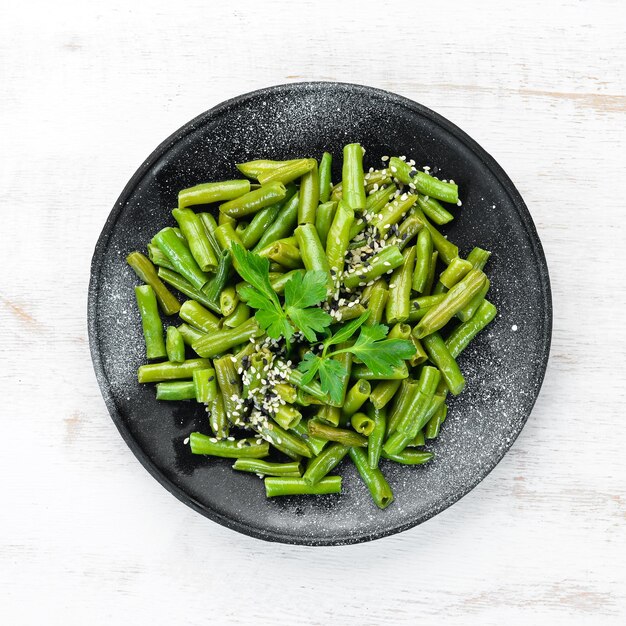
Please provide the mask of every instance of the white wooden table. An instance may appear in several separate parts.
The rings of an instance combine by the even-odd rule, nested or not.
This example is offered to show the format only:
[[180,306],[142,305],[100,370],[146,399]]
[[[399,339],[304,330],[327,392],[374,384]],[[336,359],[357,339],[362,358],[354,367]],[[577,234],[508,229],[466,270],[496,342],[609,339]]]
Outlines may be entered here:
[[[0,22],[0,188],[3,194],[0,292],[1,408],[0,624],[417,624],[626,624],[626,349],[625,228],[626,106],[625,5],[620,0],[414,3],[379,2],[221,2],[109,2],[24,0],[4,5]],[[149,476],[120,438],[105,408],[92,371],[86,335],[86,302],[91,252],[107,214],[130,175],[159,142],[193,116],[231,96],[271,84],[318,79],[363,83],[395,91],[433,108],[461,126],[500,162],[525,197],[542,239],[550,269],[554,301],[553,347],[544,387],[526,428],[504,460],[470,495],[421,527],[367,545],[316,549],[269,544],[237,534],[204,519],[176,500]]]

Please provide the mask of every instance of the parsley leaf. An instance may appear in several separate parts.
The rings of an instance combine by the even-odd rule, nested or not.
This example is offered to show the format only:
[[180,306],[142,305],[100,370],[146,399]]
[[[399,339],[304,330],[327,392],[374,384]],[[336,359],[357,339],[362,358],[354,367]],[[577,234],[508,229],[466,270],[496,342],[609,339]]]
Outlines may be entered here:
[[307,271],[303,276],[299,273],[293,274],[285,286],[284,292],[285,296],[285,306],[302,309],[316,305],[325,299],[327,294],[326,278],[326,274],[318,270],[313,271]]
[[298,370],[304,373],[302,380],[303,385],[311,382],[317,373],[320,365],[322,361],[321,357],[316,355],[311,352],[307,352],[298,366]]
[[329,326],[332,321],[332,317],[327,313],[321,309],[314,307],[304,309],[300,309],[292,307],[288,307],[286,311],[289,318],[297,328],[301,331],[308,341],[315,342],[317,339],[316,333],[322,333],[325,328]]
[[320,359],[319,372],[321,387],[324,392],[328,393],[332,401],[336,403],[341,402],[343,393],[342,380],[346,373],[346,370],[342,364],[336,360],[331,358]]
[[268,259],[249,252],[239,244],[234,244],[231,249],[232,254],[235,267],[240,276],[261,294],[280,308],[280,303],[276,294],[271,285],[269,278],[269,266],[270,264]]
[[363,327],[359,336],[354,345],[346,349],[359,359],[370,369],[378,375],[390,375],[395,367],[399,367],[403,361],[412,357],[416,350],[411,341],[399,339],[383,339],[387,333],[387,326],[377,324],[369,327]]
[[369,317],[370,311],[366,311],[357,318],[341,326],[339,330],[333,335],[324,341],[324,346],[327,347],[343,342],[350,338],[356,331],[367,319]]

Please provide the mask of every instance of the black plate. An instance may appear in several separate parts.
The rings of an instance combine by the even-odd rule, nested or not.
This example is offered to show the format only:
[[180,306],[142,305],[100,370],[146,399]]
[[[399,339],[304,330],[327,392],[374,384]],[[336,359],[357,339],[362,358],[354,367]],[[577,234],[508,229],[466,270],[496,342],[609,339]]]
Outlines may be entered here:
[[[549,278],[544,254],[529,212],[513,184],[494,159],[460,129],[433,111],[395,94],[363,86],[334,83],[302,83],[273,87],[234,98],[195,118],[161,144],[132,177],[114,207],[104,227],[93,256],[88,309],[90,344],[96,374],[107,406],[120,433],[138,459],[164,487],[195,510],[225,526],[262,539],[296,544],[331,545],[361,542],[396,533],[427,520],[466,494],[494,468],[519,434],[538,396],[548,359],[552,317]],[[283,159],[304,156],[320,156],[325,149],[340,158],[343,144],[360,141],[367,149],[366,166],[379,165],[381,156],[399,154],[435,168],[440,178],[453,178],[459,185],[463,202],[447,232],[465,255],[477,244],[494,252],[487,268],[492,284],[490,298],[500,310],[497,318],[458,359],[468,383],[463,394],[450,402],[449,416],[437,441],[430,446],[438,458],[424,467],[406,467],[385,463],[383,469],[394,491],[396,501],[385,511],[377,510],[349,461],[340,466],[345,485],[341,496],[265,499],[262,482],[255,476],[232,471],[228,460],[193,457],[181,443],[192,429],[208,429],[202,410],[192,403],[156,402],[153,386],[138,386],[135,372],[143,360],[144,347],[132,292],[137,279],[124,263],[125,254],[135,249],[143,250],[155,231],[173,222],[169,210],[175,206],[178,190],[200,182],[237,177],[234,163],[262,157]],[[334,181],[341,175],[335,167]]]

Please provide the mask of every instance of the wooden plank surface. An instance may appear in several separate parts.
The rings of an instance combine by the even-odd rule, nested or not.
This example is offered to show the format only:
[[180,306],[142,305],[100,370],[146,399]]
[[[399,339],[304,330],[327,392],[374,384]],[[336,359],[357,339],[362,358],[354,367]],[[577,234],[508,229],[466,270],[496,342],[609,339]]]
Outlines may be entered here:
[[[0,285],[1,417],[0,624],[416,624],[623,624],[626,619],[626,464],[625,285],[626,203],[622,189],[626,162],[626,5],[618,0],[425,3],[300,1],[207,3],[62,1],[55,3],[24,1],[4,5],[0,25],[0,184],[4,200],[0,245],[4,268]],[[114,429],[94,379],[86,336],[86,301],[91,253],[107,214],[130,175],[159,142],[193,116],[227,98],[263,86],[301,80],[336,80],[368,84],[398,92],[433,108],[462,127],[499,161],[524,196],[542,239],[550,269],[554,301],[553,349],[544,386],[529,422],[506,458],[470,495],[421,527],[371,544],[340,548],[311,549],[262,543],[210,523],[174,499],[140,466]]]

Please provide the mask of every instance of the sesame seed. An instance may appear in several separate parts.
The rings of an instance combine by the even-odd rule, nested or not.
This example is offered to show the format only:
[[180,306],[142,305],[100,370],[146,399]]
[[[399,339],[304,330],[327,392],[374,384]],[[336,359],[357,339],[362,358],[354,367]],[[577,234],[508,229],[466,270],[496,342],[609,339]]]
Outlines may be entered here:
[[189,437],[186,437],[183,442],[185,446],[186,445],[188,444],[190,440]]
[[389,156],[384,156],[380,159],[384,162],[385,162],[389,160]]

